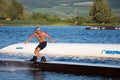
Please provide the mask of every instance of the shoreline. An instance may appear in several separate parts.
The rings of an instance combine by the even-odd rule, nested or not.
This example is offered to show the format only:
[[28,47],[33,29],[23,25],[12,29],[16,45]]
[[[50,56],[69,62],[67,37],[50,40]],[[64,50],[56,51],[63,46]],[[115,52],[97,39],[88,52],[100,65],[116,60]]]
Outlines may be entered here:
[[120,25],[114,25],[110,24],[112,25],[108,24],[104,24],[106,25],[100,24],[96,25],[98,24],[93,25],[89,24],[87,25],[71,25],[61,24],[63,25],[58,24],[54,25],[56,24],[51,25],[53,24],[47,25],[43,24],[45,25],[41,24],[43,25],[39,24],[0,24],[0,26],[85,26],[98,27],[120,27]]
[[[74,27],[78,26],[76,27],[85,27],[85,30],[120,30],[120,26],[113,26],[115,27],[111,26],[85,26],[73,25],[74,26],[70,25],[64,26],[50,25],[13,25],[14,28],[15,27],[72,27],[70,26]],[[12,25],[3,25],[1,26],[0,24],[0,27],[11,27]]]
[[120,27],[120,23],[103,23],[105,24],[101,23],[84,23],[80,25],[78,25],[74,23],[60,22],[40,22],[40,23],[28,21],[26,23],[26,19],[25,21],[23,20],[21,21],[16,21],[18,22],[14,21],[0,21],[0,26],[86,26],[99,27]]

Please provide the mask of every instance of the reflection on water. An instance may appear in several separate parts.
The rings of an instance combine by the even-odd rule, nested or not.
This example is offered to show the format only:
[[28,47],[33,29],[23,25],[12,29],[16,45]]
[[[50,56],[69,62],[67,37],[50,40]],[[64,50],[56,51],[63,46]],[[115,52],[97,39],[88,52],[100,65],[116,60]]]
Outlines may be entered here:
[[44,72],[39,71],[35,70],[30,70],[32,71],[29,71],[33,77],[33,80],[45,80],[46,76],[45,76]]
[[106,77],[92,76],[78,75],[67,74],[61,73],[51,72],[47,72],[34,70],[30,70],[28,71],[21,71],[7,72],[6,71],[2,72],[0,70],[0,75],[3,77],[0,77],[1,80],[119,80],[119,78],[110,78]]

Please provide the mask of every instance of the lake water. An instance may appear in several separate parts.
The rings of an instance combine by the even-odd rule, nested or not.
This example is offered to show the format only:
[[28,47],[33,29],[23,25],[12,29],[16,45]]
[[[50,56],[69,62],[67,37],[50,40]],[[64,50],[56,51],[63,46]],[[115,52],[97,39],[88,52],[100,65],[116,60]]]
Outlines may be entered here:
[[[52,38],[54,39],[55,43],[94,43],[99,44],[97,43],[108,44],[120,44],[120,30],[85,30],[85,27],[79,26],[67,26],[63,27],[53,26],[40,26],[41,30],[42,30],[51,35]],[[113,80],[115,79],[113,78],[107,77],[93,76],[79,75],[67,74],[52,72],[48,72],[37,70],[31,70],[20,68],[10,68],[6,67],[8,68],[1,68],[0,71],[0,80],[37,80]],[[34,32],[34,30],[35,26],[0,26],[0,49],[9,45],[11,45],[17,43],[22,43],[26,40],[28,36]],[[50,56],[46,57],[50,60],[59,61],[65,61],[74,62],[93,63],[97,63],[115,65],[120,65],[120,59],[101,59],[96,58],[92,59],[88,58],[70,57],[64,56],[66,57],[48,57]],[[0,58],[5,59],[3,58],[12,59],[29,59],[33,56],[15,55],[11,55],[0,53]],[[29,42],[37,42],[36,37]],[[114,80],[119,80],[120,79],[116,79]]]

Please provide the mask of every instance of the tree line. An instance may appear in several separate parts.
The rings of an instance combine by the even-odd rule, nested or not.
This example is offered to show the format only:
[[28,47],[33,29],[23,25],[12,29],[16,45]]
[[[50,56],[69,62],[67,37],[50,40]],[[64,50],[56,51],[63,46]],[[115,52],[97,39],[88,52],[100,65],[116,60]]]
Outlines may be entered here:
[[36,13],[30,14],[26,12],[25,13],[24,7],[21,3],[16,1],[17,0],[9,0],[11,1],[5,0],[0,0],[0,19],[2,20],[8,18],[9,18],[13,21],[14,20],[23,20],[30,19],[42,21],[58,22],[74,23],[72,24],[78,25],[82,25],[84,23],[103,23],[101,24],[109,23],[118,22],[119,24],[120,20],[120,17],[116,15],[113,13],[112,12],[112,11],[109,5],[106,0],[95,0],[89,11],[89,16],[78,16],[80,15],[72,17],[59,18],[58,16],[45,14]]
[[23,5],[15,0],[10,1],[6,0],[0,0],[0,19],[10,18],[12,20],[17,19],[21,19],[21,17],[22,17],[24,12],[24,8]]

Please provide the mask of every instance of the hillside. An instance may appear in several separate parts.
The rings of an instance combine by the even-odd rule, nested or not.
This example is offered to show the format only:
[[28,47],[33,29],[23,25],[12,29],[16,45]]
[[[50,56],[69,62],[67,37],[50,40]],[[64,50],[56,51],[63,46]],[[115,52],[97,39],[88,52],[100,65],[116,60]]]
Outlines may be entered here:
[[[83,15],[89,15],[89,9],[92,4],[94,0],[16,0],[22,3],[25,7],[26,10],[31,13],[40,13],[49,14],[61,16],[68,16]],[[119,13],[120,11],[120,5],[119,0],[107,0],[111,7],[114,12]]]
[[50,7],[48,8],[61,5],[73,6],[75,3],[85,2],[92,1],[94,0],[17,0],[19,1],[25,5],[31,8],[38,8],[38,7],[43,8],[47,8]]

